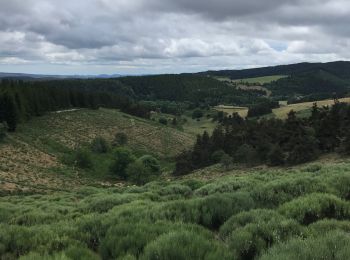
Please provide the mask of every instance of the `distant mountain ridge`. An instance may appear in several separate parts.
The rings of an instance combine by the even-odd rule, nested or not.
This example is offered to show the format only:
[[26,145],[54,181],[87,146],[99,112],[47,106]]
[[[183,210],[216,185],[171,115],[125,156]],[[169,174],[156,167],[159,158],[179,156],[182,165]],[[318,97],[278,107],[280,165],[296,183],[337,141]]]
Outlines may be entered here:
[[306,63],[308,62],[286,65],[271,66],[265,67],[248,69],[234,70],[222,70],[201,72],[197,74],[202,74],[213,76],[223,76],[228,77],[232,79],[239,79],[257,77],[277,75],[291,75],[313,71],[318,70],[323,70],[328,72],[341,78],[350,79],[350,61],[334,61],[336,62],[320,63]]
[[0,72],[0,78],[17,79],[29,80],[48,79],[94,79],[99,78],[97,79],[110,78],[116,78],[124,76],[124,75],[117,74],[107,75],[109,74],[91,75],[53,75],[37,74],[17,73],[10,73]]

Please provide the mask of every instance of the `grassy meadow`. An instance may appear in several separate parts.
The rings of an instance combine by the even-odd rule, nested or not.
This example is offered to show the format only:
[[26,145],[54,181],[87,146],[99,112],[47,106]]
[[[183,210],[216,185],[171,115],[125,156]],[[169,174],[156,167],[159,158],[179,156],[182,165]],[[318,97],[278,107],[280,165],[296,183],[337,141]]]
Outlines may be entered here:
[[231,106],[227,105],[221,105],[214,107],[215,110],[220,111],[221,111],[228,114],[229,115],[233,115],[231,114],[238,113],[241,117],[245,118],[247,116],[248,112],[248,108],[246,107]]
[[[280,106],[282,107],[275,109],[273,109],[273,114],[277,117],[282,119],[286,118],[288,113],[292,110],[296,112],[302,112],[302,111],[311,109],[314,103],[316,103],[320,107],[327,106],[331,106],[335,103],[333,99],[328,99],[330,100],[325,100],[314,102],[306,102],[294,104]],[[348,103],[350,103],[350,98],[343,98],[338,100],[341,102]]]

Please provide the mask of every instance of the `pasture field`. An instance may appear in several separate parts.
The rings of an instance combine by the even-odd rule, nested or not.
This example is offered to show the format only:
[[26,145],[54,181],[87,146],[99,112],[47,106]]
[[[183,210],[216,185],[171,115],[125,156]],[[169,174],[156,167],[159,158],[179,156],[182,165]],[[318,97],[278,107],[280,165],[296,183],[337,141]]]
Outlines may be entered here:
[[[283,106],[279,107],[281,108],[273,109],[273,114],[277,117],[282,119],[286,118],[288,113],[292,110],[294,110],[296,112],[300,112],[304,110],[307,110],[311,108],[315,102],[320,107],[326,106],[330,106],[334,104],[334,100],[332,99],[329,100],[325,100],[312,102],[308,102],[293,104]],[[339,99],[340,102],[350,103],[350,98],[341,98],[343,99]]]
[[245,118],[246,117],[248,112],[248,108],[246,107],[231,106],[225,105],[221,105],[214,107],[215,110],[220,111],[221,111],[228,114],[228,115],[232,115],[234,113],[238,113],[240,116]]
[[[184,259],[301,259],[300,255],[310,255],[314,259],[346,259],[350,254],[349,248],[350,238],[350,162],[346,158],[330,162],[318,162],[291,168],[271,168],[237,169],[228,171],[220,170],[220,165],[197,172],[183,178],[169,178],[149,183],[144,186],[129,186],[102,188],[84,185],[74,190],[58,191],[46,194],[8,196],[0,197],[0,255],[4,259]],[[211,172],[216,178],[210,178]]]
[[256,83],[262,85],[276,81],[282,78],[288,77],[285,75],[272,75],[274,76],[270,76],[258,77],[248,78],[233,80],[233,82],[240,83],[240,82],[244,83],[248,83],[251,84]]

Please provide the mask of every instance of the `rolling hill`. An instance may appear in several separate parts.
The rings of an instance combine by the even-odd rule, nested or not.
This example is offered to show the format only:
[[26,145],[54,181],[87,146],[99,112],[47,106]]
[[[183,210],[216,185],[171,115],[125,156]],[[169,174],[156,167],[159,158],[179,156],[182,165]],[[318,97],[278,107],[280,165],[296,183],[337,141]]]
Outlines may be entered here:
[[[22,192],[26,193],[37,192],[43,192],[76,188],[89,183],[99,183],[96,179],[92,179],[79,172],[79,170],[66,165],[62,161],[62,156],[72,151],[79,146],[88,144],[97,136],[103,136],[108,142],[112,142],[116,133],[125,133],[128,138],[128,147],[137,152],[145,152],[153,154],[159,158],[167,159],[176,155],[192,145],[194,141],[193,136],[169,127],[147,120],[131,116],[112,109],[105,109],[93,110],[83,109],[81,110],[64,111],[60,113],[50,113],[40,117],[36,117],[19,125],[16,133],[9,134],[4,143],[0,144],[0,190],[5,194],[10,191],[15,193]],[[102,175],[93,176],[99,179],[106,178]]]

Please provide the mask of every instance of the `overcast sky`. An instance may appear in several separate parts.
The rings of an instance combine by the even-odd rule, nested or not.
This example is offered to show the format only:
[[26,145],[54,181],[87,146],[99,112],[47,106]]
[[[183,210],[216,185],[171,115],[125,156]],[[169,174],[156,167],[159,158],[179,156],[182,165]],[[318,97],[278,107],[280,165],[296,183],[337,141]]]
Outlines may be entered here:
[[306,61],[319,61],[350,60],[350,0],[153,0],[0,0],[0,71],[55,74],[110,74],[115,73],[128,74],[165,73],[192,72],[213,69],[229,69],[256,67],[267,65],[284,64]]

